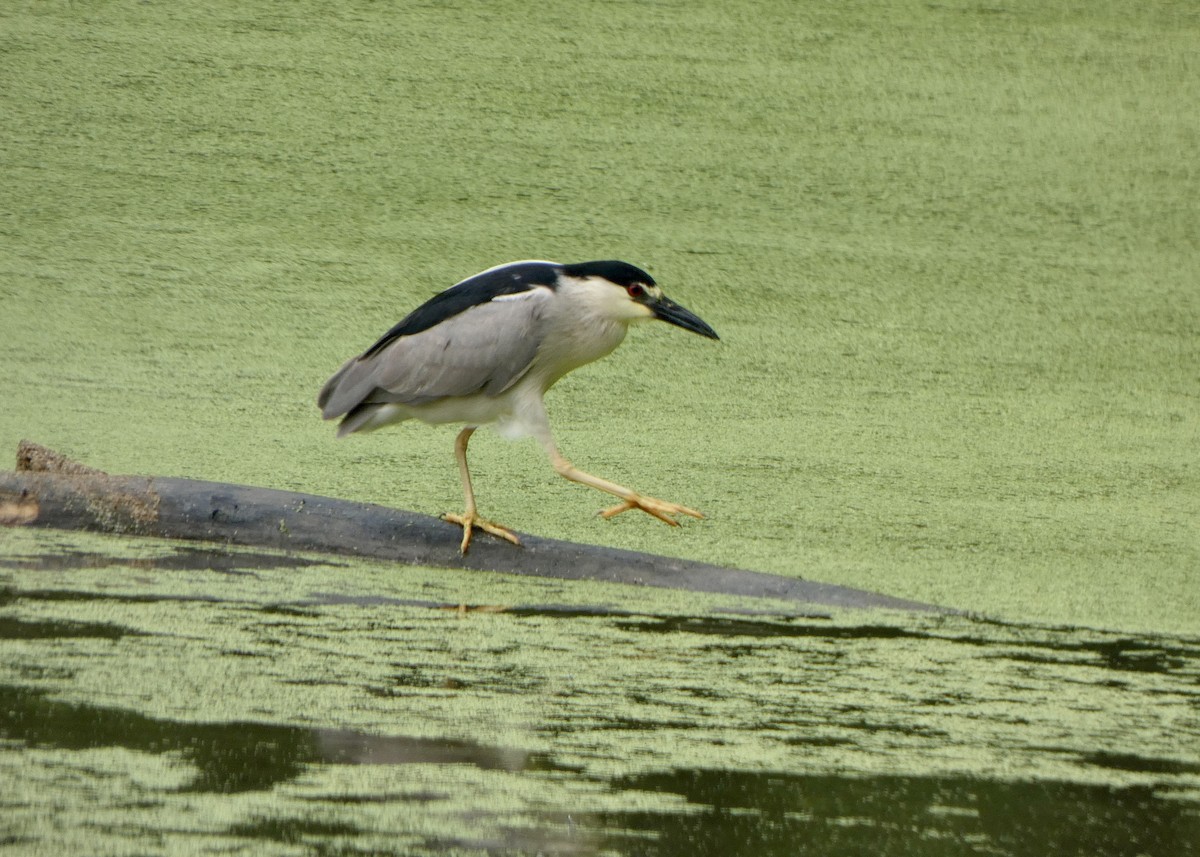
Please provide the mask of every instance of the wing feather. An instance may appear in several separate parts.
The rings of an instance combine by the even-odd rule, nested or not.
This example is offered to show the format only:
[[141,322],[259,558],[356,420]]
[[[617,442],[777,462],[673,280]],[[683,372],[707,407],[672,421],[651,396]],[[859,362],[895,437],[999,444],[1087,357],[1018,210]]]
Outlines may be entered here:
[[380,351],[399,338],[414,335],[436,326],[474,306],[484,304],[499,297],[519,295],[539,286],[554,287],[562,266],[553,262],[530,260],[499,265],[467,278],[435,296],[412,312],[395,325],[365,352],[363,356],[369,356]]
[[509,293],[468,308],[422,331],[397,337],[379,350],[371,350],[347,363],[326,384],[317,400],[326,419],[336,418],[363,404],[399,403],[417,405],[449,397],[466,396],[481,392],[489,396],[499,395],[526,373],[536,356],[541,322],[552,290],[539,286],[516,293]]

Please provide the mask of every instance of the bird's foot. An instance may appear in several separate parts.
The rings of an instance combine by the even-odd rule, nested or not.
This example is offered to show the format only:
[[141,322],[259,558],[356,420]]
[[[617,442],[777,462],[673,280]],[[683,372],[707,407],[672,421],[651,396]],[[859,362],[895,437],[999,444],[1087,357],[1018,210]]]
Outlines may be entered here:
[[463,536],[460,548],[460,553],[465,556],[471,542],[474,529],[478,529],[519,546],[520,542],[517,536],[510,530],[491,521],[482,518],[475,513],[470,511],[463,514],[445,513],[440,517],[445,521],[463,526]]
[[704,518],[703,514],[685,506],[651,497],[634,494],[620,504],[603,510],[599,513],[601,517],[607,519],[633,509],[639,509],[672,526],[680,526],[674,515],[686,515],[700,519]]

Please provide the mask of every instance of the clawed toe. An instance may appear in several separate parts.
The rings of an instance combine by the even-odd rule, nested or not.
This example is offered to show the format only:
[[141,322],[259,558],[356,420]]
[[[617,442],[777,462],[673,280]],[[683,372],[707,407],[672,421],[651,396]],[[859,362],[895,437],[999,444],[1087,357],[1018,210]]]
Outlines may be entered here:
[[508,541],[515,545],[520,546],[520,540],[511,530],[483,518],[472,512],[467,512],[463,514],[446,513],[441,516],[443,520],[463,527],[463,536],[460,548],[460,553],[465,556],[472,540],[473,530],[478,529],[497,537]]
[[680,526],[679,521],[675,519],[674,515],[686,515],[700,519],[704,517],[702,513],[684,506],[655,498],[635,495],[615,506],[602,510],[599,515],[607,519],[633,509],[639,509],[672,526]]

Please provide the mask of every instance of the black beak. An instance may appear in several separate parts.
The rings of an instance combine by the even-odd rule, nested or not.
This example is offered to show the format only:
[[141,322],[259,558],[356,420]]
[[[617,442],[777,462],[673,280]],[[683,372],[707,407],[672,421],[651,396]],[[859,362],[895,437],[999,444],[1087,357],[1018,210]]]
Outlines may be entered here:
[[648,303],[649,308],[654,312],[657,318],[676,326],[711,339],[718,340],[719,336],[710,326],[692,312],[667,298],[663,297]]

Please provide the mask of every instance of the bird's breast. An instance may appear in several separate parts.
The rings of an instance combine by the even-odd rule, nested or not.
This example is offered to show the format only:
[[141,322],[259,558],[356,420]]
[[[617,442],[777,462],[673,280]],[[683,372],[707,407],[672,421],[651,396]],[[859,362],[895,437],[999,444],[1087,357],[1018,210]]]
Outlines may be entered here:
[[547,380],[544,387],[548,387],[568,372],[601,358],[612,352],[625,339],[626,325],[618,321],[602,318],[585,319],[583,324],[577,319],[568,321],[552,318],[547,320],[546,332],[533,366]]

